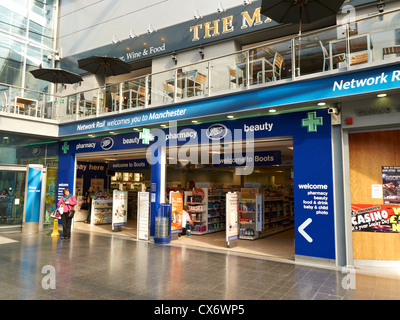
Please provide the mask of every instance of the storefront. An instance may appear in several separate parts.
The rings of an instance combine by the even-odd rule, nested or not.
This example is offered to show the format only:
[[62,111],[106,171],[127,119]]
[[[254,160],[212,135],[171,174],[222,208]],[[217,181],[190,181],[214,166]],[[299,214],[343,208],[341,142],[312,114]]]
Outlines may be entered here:
[[348,223],[347,232],[350,240],[349,259],[356,266],[398,266],[400,259],[398,247],[400,241],[398,224],[399,204],[399,158],[400,118],[398,108],[398,92],[393,91],[376,92],[373,96],[360,100],[355,104],[351,101],[342,103],[344,124],[343,125],[343,137],[345,149],[345,174],[349,182],[346,192],[346,215]]
[[[288,197],[292,195],[293,203],[294,237],[296,258],[311,257],[334,263],[336,258],[335,247],[334,191],[332,161],[332,136],[331,117],[326,108],[306,111],[276,114],[245,118],[236,118],[215,122],[198,122],[190,125],[174,126],[170,122],[168,128],[161,127],[117,135],[111,135],[60,142],[60,166],[66,169],[59,171],[58,190],[59,195],[65,187],[73,187],[76,182],[76,162],[80,154],[86,155],[106,152],[109,156],[122,153],[126,154],[145,149],[150,156],[151,176],[150,197],[151,201],[150,220],[150,236],[155,237],[155,214],[161,204],[169,200],[167,189],[182,188],[167,179],[168,167],[182,174],[182,164],[186,162],[197,165],[198,169],[206,167],[223,181],[222,172],[226,167],[235,172],[228,184],[230,190],[224,190],[223,183],[210,183],[208,178],[191,180],[190,174],[181,181],[185,181],[185,186],[207,189],[207,198],[222,196],[222,204],[226,206],[226,193],[230,191],[244,192],[243,187],[255,187],[258,193],[265,195],[265,201],[270,201],[267,194],[256,181],[247,178],[263,166],[282,165],[281,153],[276,150],[265,150],[265,146],[258,149],[261,144],[289,145],[293,158],[285,163],[289,168],[289,185]],[[206,218],[202,218],[206,223],[196,231],[212,231],[215,226],[211,211]],[[238,229],[238,237],[250,238],[255,235],[243,227]],[[264,224],[259,231],[268,234],[268,225]],[[264,219],[270,222],[272,216],[264,212]],[[243,221],[253,218],[242,215]],[[239,164],[239,157],[245,162]],[[192,180],[195,185],[189,186]],[[233,97],[225,97],[229,101]]]

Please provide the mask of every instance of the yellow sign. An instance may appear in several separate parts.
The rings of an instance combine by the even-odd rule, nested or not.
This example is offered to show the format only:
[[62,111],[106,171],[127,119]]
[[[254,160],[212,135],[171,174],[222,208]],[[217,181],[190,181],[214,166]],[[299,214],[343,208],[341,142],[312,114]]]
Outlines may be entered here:
[[[204,39],[215,37],[221,34],[225,34],[234,31],[234,15],[229,16],[225,17],[211,21],[206,22],[190,27],[190,31],[193,35],[192,41],[196,41],[200,40],[200,35]],[[272,19],[268,18],[264,21],[262,20],[260,11],[261,9],[259,6],[254,12],[252,16],[250,15],[248,11],[241,12],[242,20],[240,29],[245,29],[253,27],[261,24],[270,22]]]

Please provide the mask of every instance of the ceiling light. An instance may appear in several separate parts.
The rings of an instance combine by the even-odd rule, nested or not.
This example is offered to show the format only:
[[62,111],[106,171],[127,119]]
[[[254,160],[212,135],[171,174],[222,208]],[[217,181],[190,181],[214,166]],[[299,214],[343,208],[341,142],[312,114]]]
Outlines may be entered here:
[[269,112],[272,113],[276,112],[278,110],[274,109],[269,109]]
[[192,120],[192,123],[197,123],[199,121],[195,120]]
[[388,95],[385,93],[381,93],[383,94],[378,94],[377,97],[380,98],[385,97]]
[[161,124],[161,127],[167,127],[167,125],[165,124]]
[[318,103],[318,106],[324,106],[327,104],[325,102],[322,102]]
[[229,115],[229,116],[226,117],[230,119],[231,119],[235,117],[233,115]]

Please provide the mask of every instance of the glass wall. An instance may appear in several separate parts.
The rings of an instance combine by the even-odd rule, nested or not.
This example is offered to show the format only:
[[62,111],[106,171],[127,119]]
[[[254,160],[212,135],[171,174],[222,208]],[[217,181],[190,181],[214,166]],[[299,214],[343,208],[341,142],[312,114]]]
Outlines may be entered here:
[[29,71],[39,67],[52,67],[54,63],[55,26],[57,21],[58,0],[7,0],[0,3],[0,82],[24,88],[28,88],[43,92],[50,92],[51,87],[49,83],[44,81],[34,79]]
[[[47,167],[45,203],[44,228],[52,227],[52,220],[50,215],[56,206],[57,196],[56,191],[58,171],[58,142],[48,141],[30,136],[0,132],[0,165],[18,165],[39,164]],[[9,206],[5,214],[6,208],[0,215],[0,226],[5,224],[10,225],[20,224],[23,205],[25,181],[23,178],[23,174],[10,172],[0,172],[0,191],[6,189],[11,200],[17,197],[22,201],[22,206]],[[6,203],[3,203],[4,208]]]
[[22,171],[1,170],[0,168],[0,228],[7,227],[18,226],[22,225],[24,202],[25,190],[26,172]]

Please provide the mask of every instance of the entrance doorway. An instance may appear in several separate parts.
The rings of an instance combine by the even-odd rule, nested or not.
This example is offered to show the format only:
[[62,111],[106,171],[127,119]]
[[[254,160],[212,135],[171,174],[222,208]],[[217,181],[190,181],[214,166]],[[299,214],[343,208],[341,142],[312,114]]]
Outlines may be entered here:
[[22,225],[26,184],[26,166],[14,166],[0,165],[0,231],[11,229],[21,229]]
[[[115,234],[112,225],[112,220],[113,194],[114,190],[125,191],[127,198],[126,217],[126,224],[122,228],[118,228],[118,235],[133,238],[137,238],[137,224],[138,192],[145,191],[149,191],[150,187],[151,171],[151,167],[146,160],[146,149],[129,150],[119,151],[117,155],[115,152],[100,152],[88,153],[76,155],[77,168],[75,186],[75,192],[77,200],[76,213],[74,219],[74,226],[75,230],[87,232],[95,232],[107,234]],[[87,200],[87,194],[89,187],[93,187],[95,203],[91,206],[90,211],[82,206]]]
[[[295,256],[294,223],[293,168],[293,142],[292,137],[280,137],[271,139],[255,139],[254,144],[254,166],[251,173],[245,175],[238,173],[235,160],[230,161],[229,157],[217,164],[210,160],[209,164],[202,164],[199,160],[198,164],[181,161],[174,164],[168,161],[167,174],[167,200],[170,191],[183,193],[184,197],[184,203],[188,205],[189,213],[194,221],[191,233],[173,240],[172,243],[214,250],[227,250],[241,253],[275,257],[293,260]],[[239,198],[239,208],[238,213],[239,225],[239,238],[236,246],[228,248],[226,237],[226,196],[228,192],[236,192]],[[256,216],[248,200],[240,201],[249,190],[262,196],[262,226],[255,227]],[[224,154],[232,150],[232,145],[223,144],[217,154],[219,159],[224,159]],[[205,195],[204,199],[201,204],[191,202],[187,199],[193,199],[193,193]],[[199,159],[201,157],[200,146],[187,147],[193,157],[193,148],[198,148]],[[244,143],[241,149],[245,155],[246,147]],[[217,152],[209,150],[210,158]],[[167,158],[174,159],[171,151]]]

